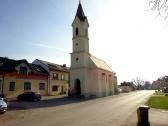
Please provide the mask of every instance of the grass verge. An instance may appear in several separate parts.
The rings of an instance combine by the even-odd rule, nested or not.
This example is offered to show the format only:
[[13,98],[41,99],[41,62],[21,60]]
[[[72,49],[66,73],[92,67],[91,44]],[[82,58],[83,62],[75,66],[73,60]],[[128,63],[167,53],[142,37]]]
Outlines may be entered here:
[[150,96],[152,97],[148,100],[147,105],[152,108],[163,109],[167,109],[168,111],[168,96],[162,95],[152,95],[154,96]]

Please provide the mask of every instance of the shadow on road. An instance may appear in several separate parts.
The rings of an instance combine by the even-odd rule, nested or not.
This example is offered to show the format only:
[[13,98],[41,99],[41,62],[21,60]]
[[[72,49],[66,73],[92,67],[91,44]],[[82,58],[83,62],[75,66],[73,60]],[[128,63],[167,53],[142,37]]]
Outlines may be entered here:
[[79,103],[87,100],[75,98],[71,98],[67,96],[63,97],[55,98],[42,100],[40,101],[32,102],[18,101],[14,101],[8,102],[8,111],[22,110],[31,109],[40,108],[53,107],[63,105],[77,103]]
[[[96,97],[92,97],[88,99],[84,99],[83,97],[78,98],[74,97],[69,97],[65,95],[63,96],[53,96],[55,97],[51,96],[43,97],[44,99],[40,101],[33,102],[21,101],[16,101],[18,100],[8,102],[8,111],[24,110],[31,109],[41,108],[54,107],[62,105],[77,103],[78,103],[91,100],[96,99],[94,98]],[[124,97],[128,95],[133,95],[129,93],[124,93],[121,95],[115,95],[117,98],[117,96]],[[95,98],[97,99],[99,99],[99,98]]]

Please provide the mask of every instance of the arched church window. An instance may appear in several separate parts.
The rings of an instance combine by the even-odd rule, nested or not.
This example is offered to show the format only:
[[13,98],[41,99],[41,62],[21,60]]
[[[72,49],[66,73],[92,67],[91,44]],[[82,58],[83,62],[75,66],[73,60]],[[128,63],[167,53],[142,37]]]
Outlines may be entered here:
[[78,28],[76,28],[76,35],[77,37],[79,30],[78,32]]
[[89,30],[85,29],[85,36],[88,36],[88,31]]

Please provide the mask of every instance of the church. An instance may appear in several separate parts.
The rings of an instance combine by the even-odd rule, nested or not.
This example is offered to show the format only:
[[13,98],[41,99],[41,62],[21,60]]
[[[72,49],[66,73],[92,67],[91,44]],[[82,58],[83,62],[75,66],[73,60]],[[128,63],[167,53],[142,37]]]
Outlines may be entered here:
[[90,54],[89,49],[89,36],[88,32],[89,24],[88,20],[84,13],[81,3],[79,2],[75,18],[72,24],[73,31],[72,44],[71,62],[70,73],[70,94],[74,96],[82,96],[85,98],[102,97],[112,95],[117,91],[117,78],[116,74],[106,63],[106,62]]

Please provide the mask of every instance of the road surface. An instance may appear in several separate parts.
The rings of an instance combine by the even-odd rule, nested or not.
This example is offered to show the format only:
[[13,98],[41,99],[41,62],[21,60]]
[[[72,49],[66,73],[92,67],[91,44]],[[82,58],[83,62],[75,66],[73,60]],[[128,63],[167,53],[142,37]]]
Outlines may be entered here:
[[[70,99],[62,100],[61,103],[63,104],[58,104],[57,102],[51,101],[53,102],[48,102],[48,104],[44,104],[47,106],[42,106],[38,107],[39,106],[34,104],[40,104],[38,103],[27,103],[25,104],[29,104],[26,109],[21,110],[9,111],[2,116],[0,116],[0,125],[7,126],[136,126],[137,120],[136,110],[139,105],[144,104],[147,100],[154,92],[152,91],[135,91],[137,92],[126,93],[114,96],[112,96],[101,98],[85,101],[79,101],[67,102],[67,100],[72,100]],[[31,104],[35,106],[37,107],[32,107],[31,107]],[[65,102],[65,104],[62,103]]]

